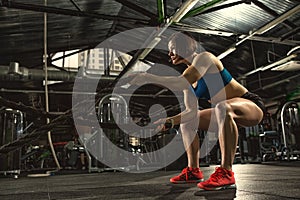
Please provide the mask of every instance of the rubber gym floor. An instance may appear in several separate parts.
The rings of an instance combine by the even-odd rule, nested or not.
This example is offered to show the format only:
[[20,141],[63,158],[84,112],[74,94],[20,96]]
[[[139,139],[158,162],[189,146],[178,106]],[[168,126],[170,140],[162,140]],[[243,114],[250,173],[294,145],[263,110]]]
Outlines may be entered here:
[[[169,178],[181,171],[167,171],[161,170],[149,173],[137,173],[115,172],[110,171],[98,173],[81,173],[73,174],[59,173],[46,177],[31,177],[22,175],[17,179],[7,176],[0,178],[0,200],[71,200],[108,199],[112,200],[117,199],[153,199],[157,200],[172,199],[195,199],[200,200],[205,199],[209,200],[214,199],[230,199],[253,200],[283,200],[300,199],[300,162],[295,161],[291,162],[277,162],[265,164],[235,164],[233,167],[235,174],[237,189],[232,189],[217,191],[203,191],[196,187],[196,184],[173,184],[169,183]],[[215,170],[215,164],[202,168],[206,179]]]

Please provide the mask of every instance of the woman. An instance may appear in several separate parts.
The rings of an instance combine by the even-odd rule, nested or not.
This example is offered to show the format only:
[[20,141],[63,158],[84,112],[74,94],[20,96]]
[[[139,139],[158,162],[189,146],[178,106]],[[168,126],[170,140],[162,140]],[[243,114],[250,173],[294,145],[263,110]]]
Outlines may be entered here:
[[[156,76],[151,74],[145,73],[137,75],[131,82],[131,84],[142,84],[148,81],[154,82],[158,84],[166,85],[170,90],[182,90],[184,94],[185,110],[178,115],[158,120],[156,124],[165,123],[159,127],[164,129],[180,124],[181,132],[188,159],[188,166],[177,176],[170,179],[171,183],[188,183],[199,182],[197,187],[207,190],[215,190],[224,188],[235,187],[234,173],[232,171],[232,166],[236,150],[238,138],[238,130],[237,126],[255,126],[262,120],[265,110],[264,105],[260,97],[255,94],[251,93],[243,86],[237,82],[223,66],[220,60],[215,56],[208,52],[196,53],[197,44],[195,40],[185,33],[176,33],[171,36],[168,44],[169,54],[173,65],[185,64],[186,68],[180,77],[163,76]],[[199,167],[199,139],[196,133],[196,128],[207,131],[211,124],[215,124],[219,135],[219,141],[221,152],[221,164],[211,176],[209,179],[203,182],[203,175]],[[205,98],[213,104],[212,108],[202,110],[198,110],[198,102],[195,96],[199,98]],[[214,84],[215,79],[221,79],[222,86]],[[196,121],[197,126],[193,125]]]

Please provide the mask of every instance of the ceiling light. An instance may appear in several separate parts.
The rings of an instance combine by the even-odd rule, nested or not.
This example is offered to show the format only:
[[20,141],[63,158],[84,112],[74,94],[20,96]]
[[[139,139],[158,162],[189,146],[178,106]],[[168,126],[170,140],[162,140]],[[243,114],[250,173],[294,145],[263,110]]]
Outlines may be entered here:
[[287,53],[287,56],[291,55],[290,54],[298,49],[300,49],[300,46],[297,46],[293,48]]
[[279,65],[283,64],[287,62],[293,58],[297,57],[297,55],[295,54],[293,54],[284,58],[269,65],[265,66],[262,67],[260,71],[264,71],[272,68],[278,65]]
[[295,71],[300,70],[300,61],[297,61],[293,60],[288,62],[287,62],[276,67],[271,69],[273,71]]
[[199,33],[211,35],[215,35],[229,37],[235,34],[231,32],[229,32],[214,30],[201,29],[197,28],[199,29],[188,29],[186,30],[190,30],[190,31]]
[[247,73],[242,76],[243,78],[250,75],[255,73],[259,71],[264,71],[268,69],[270,69],[274,67],[285,63],[298,56],[295,54],[291,54],[293,55],[290,55],[282,59],[270,64],[269,65],[260,67],[253,70]]

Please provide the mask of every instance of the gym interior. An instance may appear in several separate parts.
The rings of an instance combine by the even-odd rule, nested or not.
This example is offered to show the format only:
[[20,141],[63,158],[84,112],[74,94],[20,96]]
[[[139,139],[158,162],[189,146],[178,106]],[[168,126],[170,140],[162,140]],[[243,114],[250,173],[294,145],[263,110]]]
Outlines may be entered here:
[[[189,199],[300,199],[300,81],[300,0],[159,0],[155,1],[137,0],[43,0],[0,0],[0,195],[1,200],[20,199]],[[168,180],[187,166],[187,156],[182,146],[179,124],[166,131],[155,131],[153,121],[162,117],[173,116],[181,112],[184,107],[181,93],[155,83],[148,83],[136,88],[129,84],[128,74],[145,72],[161,76],[176,76],[182,73],[181,67],[172,65],[168,55],[168,39],[173,32],[187,31],[199,44],[198,49],[215,54],[235,79],[250,91],[259,95],[264,101],[267,111],[262,121],[254,127],[238,127],[239,137],[233,167],[236,178],[237,189],[213,191],[202,191],[193,184],[172,184]],[[206,179],[222,161],[217,133],[198,130],[197,134],[200,139],[200,167]],[[202,99],[198,99],[199,110],[214,106]]]

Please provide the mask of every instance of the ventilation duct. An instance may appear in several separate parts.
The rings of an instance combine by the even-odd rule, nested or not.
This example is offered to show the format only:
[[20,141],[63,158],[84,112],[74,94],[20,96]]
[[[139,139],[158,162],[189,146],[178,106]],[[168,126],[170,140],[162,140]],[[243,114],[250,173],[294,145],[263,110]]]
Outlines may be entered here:
[[[45,77],[45,73],[44,70],[40,69],[30,69],[23,67],[19,67],[19,64],[15,62],[11,62],[9,66],[0,66],[0,80],[20,80],[24,81],[28,80],[39,81],[43,81]],[[96,74],[93,76],[90,75],[87,77],[87,75],[81,75],[77,73],[79,72],[52,70],[48,70],[48,80],[55,81],[69,81],[73,82],[77,76],[85,77],[86,78],[90,78],[99,79],[99,74]],[[101,76],[101,80],[114,80],[115,78],[116,77],[105,76]]]
[[15,62],[11,62],[9,66],[8,74],[18,75],[22,75],[22,71],[21,73],[19,66],[19,63]]

